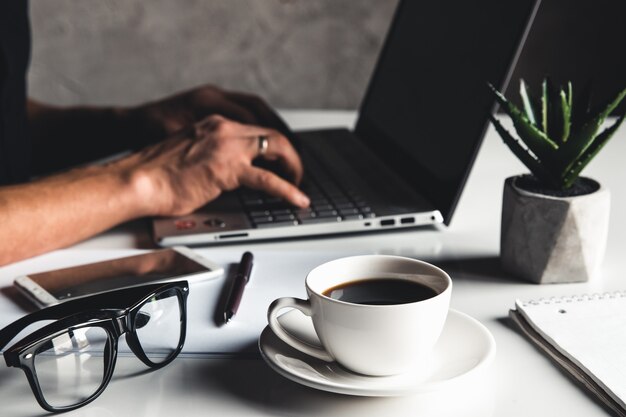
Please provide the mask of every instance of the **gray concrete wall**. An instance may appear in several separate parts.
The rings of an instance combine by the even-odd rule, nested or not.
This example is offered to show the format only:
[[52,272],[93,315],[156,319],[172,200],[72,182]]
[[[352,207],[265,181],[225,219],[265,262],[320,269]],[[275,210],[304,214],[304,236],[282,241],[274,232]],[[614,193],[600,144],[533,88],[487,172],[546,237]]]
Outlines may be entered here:
[[[39,99],[60,104],[131,104],[153,99],[201,84],[212,83],[226,88],[254,92],[263,96],[273,105],[282,108],[357,108],[363,93],[398,0],[30,0],[34,44],[30,80],[31,94]],[[572,1],[568,0],[543,0],[537,17],[507,95],[517,97],[518,78],[523,77],[533,85],[538,85],[545,74],[550,74],[558,81],[572,80],[577,89],[591,78],[594,82],[595,97],[600,103],[626,84],[626,55],[620,52],[626,47],[626,27],[623,23],[626,4],[623,0]],[[620,110],[626,111],[626,101]]]
[[29,80],[31,96],[48,102],[62,104],[131,104],[153,99],[195,86],[207,83],[260,94],[275,106],[283,108],[357,108],[398,0],[90,0],[31,0],[33,51]]

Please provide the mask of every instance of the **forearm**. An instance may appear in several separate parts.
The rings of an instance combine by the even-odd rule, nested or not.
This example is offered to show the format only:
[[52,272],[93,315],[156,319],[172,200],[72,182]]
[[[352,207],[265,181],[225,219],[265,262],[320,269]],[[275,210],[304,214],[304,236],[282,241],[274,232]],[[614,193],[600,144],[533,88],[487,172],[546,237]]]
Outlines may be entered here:
[[9,263],[73,244],[128,220],[146,215],[131,180],[120,172],[109,167],[95,166],[70,171],[26,184],[0,188],[0,265]]
[[135,133],[126,110],[111,107],[103,108],[82,106],[65,108],[52,106],[29,100],[28,107],[29,125],[33,148],[33,167],[36,175],[42,175],[99,159],[134,148],[133,137]]
[[[271,172],[253,165],[253,160],[260,158],[281,163],[297,183],[302,176],[302,166],[297,153],[286,138],[276,130],[238,123],[219,116],[210,116],[186,131],[105,165],[94,165],[76,169],[21,185],[0,187],[0,265],[70,245],[128,220],[150,216],[181,216],[191,213],[225,192],[244,186],[266,192],[302,208],[307,207],[310,201],[294,184]],[[258,141],[263,136],[267,142],[265,150],[260,154]]]

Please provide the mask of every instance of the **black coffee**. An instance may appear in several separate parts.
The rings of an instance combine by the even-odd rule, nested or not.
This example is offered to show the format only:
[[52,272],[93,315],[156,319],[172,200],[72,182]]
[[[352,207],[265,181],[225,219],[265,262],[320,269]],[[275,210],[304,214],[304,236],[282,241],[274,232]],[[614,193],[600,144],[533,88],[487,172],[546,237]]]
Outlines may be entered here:
[[348,282],[335,286],[324,291],[322,295],[341,301],[358,304],[377,305],[387,305],[411,303],[428,299],[433,297],[438,294],[434,289],[425,285],[412,281],[402,279],[388,278],[382,279],[376,278]]

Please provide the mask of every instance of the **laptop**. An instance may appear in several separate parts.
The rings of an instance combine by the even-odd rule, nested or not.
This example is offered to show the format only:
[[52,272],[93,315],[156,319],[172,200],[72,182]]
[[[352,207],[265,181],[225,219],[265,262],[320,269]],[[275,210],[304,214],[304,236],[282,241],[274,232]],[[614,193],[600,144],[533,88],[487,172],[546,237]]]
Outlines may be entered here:
[[305,166],[305,177],[300,187],[311,199],[311,208],[301,210],[255,190],[241,189],[227,193],[188,216],[153,219],[153,236],[161,246],[221,244],[235,242],[392,230],[439,224],[449,224],[485,132],[489,114],[494,108],[494,101],[487,85],[487,81],[504,91],[539,4],[539,0],[481,0],[473,3],[465,0],[431,1],[400,0],[398,7],[360,110],[355,129],[330,129],[296,132],[296,144]]

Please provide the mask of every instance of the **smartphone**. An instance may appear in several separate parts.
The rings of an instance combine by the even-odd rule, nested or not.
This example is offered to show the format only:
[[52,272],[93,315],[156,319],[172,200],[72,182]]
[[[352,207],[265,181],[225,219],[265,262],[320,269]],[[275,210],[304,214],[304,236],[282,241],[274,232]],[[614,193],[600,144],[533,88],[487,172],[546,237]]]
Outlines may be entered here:
[[222,267],[200,256],[186,247],[174,247],[138,255],[33,274],[17,277],[14,281],[14,285],[38,306],[43,307],[74,299],[117,289],[132,287],[150,283],[174,281],[183,277],[190,282],[202,281],[223,275]]

